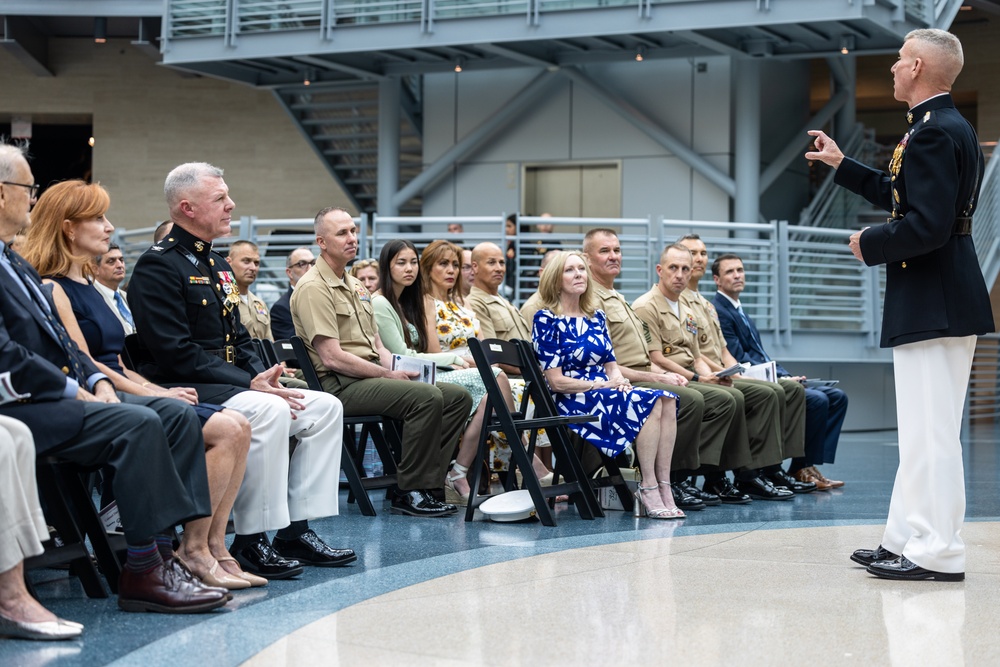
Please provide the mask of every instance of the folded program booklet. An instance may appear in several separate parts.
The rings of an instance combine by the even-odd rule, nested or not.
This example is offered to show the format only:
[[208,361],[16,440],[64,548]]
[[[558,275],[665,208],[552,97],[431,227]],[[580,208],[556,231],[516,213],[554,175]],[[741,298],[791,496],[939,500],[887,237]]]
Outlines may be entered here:
[[394,354],[392,357],[392,370],[400,370],[417,373],[417,377],[411,377],[411,380],[430,384],[434,384],[436,379],[436,364],[431,361],[418,358]]
[[730,376],[743,373],[745,369],[741,364],[736,364],[730,367],[714,373],[715,377],[730,377]]

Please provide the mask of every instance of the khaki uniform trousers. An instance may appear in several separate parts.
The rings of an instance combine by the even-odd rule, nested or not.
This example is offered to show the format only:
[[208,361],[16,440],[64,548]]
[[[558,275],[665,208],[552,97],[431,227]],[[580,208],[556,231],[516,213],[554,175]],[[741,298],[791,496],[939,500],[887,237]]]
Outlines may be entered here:
[[343,404],[345,417],[379,414],[402,421],[402,452],[397,467],[397,485],[401,491],[442,489],[448,466],[456,449],[472,408],[472,398],[466,389],[454,384],[431,385],[412,381],[381,378],[357,378],[331,373],[321,379],[324,389],[338,397]]

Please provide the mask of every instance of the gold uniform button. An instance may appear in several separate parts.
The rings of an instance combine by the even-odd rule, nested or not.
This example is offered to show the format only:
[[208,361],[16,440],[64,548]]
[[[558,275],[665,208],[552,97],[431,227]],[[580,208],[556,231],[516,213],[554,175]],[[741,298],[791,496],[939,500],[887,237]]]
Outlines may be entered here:
[[225,338],[226,342],[229,342],[230,340],[230,336],[228,333]]
[[67,366],[63,366],[61,370],[64,374],[68,375],[70,371],[70,370]]
[[203,306],[207,306],[207,300],[203,299],[202,304]]
[[214,259],[210,258],[210,265],[213,266],[214,266]]
[[901,263],[901,268],[907,268],[907,265],[905,261]]
[[217,291],[221,291],[221,286],[218,284],[216,284]]

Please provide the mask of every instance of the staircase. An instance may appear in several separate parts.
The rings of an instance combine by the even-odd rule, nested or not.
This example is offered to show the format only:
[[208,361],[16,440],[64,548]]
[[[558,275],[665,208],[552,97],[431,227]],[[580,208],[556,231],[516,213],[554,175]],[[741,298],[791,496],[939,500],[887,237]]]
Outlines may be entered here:
[[[359,213],[375,212],[377,208],[379,130],[379,102],[378,83],[363,82],[337,85],[299,85],[275,89],[275,95],[337,182],[348,196]],[[422,126],[419,77],[408,77],[402,81],[402,111],[400,115],[399,182],[400,188],[421,172],[422,164]],[[421,215],[422,201],[418,195],[400,207],[400,215]]]

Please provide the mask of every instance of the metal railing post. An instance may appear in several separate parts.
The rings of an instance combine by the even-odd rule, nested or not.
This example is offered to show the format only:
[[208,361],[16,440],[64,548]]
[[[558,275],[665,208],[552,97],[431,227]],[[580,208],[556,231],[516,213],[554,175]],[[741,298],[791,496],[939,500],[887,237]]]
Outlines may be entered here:
[[790,346],[792,342],[790,272],[789,263],[790,255],[788,225],[787,220],[771,221],[775,228],[776,232],[774,240],[776,245],[775,250],[776,256],[772,268],[772,279],[775,285],[775,308],[773,312],[775,337],[786,346]]

